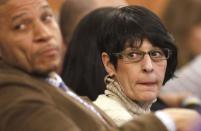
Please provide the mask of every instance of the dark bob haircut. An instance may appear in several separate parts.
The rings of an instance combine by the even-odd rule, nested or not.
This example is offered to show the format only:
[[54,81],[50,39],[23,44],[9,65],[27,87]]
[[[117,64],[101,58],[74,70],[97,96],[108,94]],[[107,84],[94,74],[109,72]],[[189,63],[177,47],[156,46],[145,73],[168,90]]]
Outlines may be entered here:
[[130,47],[140,47],[144,39],[147,39],[154,46],[161,48],[167,48],[171,50],[172,51],[172,55],[170,57],[167,61],[167,65],[165,77],[163,84],[172,77],[173,77],[177,64],[177,49],[174,43],[173,37],[169,34],[164,26],[158,16],[157,16],[152,12],[144,7],[131,5],[132,6],[121,7],[123,8],[118,8],[114,11],[110,12],[110,18],[106,19],[103,23],[101,29],[99,33],[98,43],[99,51],[101,52],[105,52],[110,55],[110,59],[111,63],[115,66],[116,69],[117,65],[117,59],[119,58],[109,54],[115,53],[122,52],[125,48]]
[[104,20],[108,18],[109,13],[116,9],[116,8],[109,7],[105,7],[105,8],[96,9],[84,17],[80,22],[76,28],[69,44],[69,47],[66,54],[64,62],[63,71],[61,75],[65,83],[70,87],[78,94],[82,96],[88,96],[91,100],[95,100],[99,94],[100,94],[104,93],[105,87],[104,78],[107,73],[106,72],[100,56],[100,54],[97,45],[97,38],[99,35],[101,25]]

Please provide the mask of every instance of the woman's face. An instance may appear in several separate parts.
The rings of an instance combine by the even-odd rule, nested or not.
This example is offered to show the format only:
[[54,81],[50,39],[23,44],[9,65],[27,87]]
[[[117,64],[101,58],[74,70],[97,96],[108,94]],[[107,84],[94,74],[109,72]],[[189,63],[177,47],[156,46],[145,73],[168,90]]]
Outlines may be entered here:
[[[133,100],[135,100],[141,102],[152,102],[157,96],[162,85],[164,78],[166,70],[167,62],[167,60],[153,61],[148,54],[145,54],[143,59],[141,61],[128,63],[123,59],[118,59],[117,63],[117,67],[115,70],[114,65],[111,69],[107,68],[106,69],[109,75],[113,74],[121,86],[123,91],[127,96]],[[149,41],[145,39],[142,44],[142,46],[137,49],[144,52],[148,52],[151,50],[161,50],[161,49],[157,47],[153,47],[152,45]],[[152,54],[155,56],[160,55],[157,53]],[[125,51],[130,49],[126,48]]]

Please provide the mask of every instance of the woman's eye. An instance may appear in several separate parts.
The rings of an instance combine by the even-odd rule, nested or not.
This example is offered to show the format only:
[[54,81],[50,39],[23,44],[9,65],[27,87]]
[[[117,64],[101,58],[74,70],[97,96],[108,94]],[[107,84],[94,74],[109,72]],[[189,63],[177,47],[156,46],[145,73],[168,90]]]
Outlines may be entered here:
[[140,54],[139,52],[131,52],[127,54],[127,57],[130,58],[137,58],[141,55]]
[[152,51],[151,54],[152,57],[159,57],[164,56],[164,55],[163,51],[157,50],[156,51]]

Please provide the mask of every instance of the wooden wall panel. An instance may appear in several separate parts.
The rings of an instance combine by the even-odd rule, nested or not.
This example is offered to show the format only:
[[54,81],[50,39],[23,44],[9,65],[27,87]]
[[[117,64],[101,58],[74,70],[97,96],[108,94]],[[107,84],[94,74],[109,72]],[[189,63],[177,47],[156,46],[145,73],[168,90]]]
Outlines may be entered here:
[[48,0],[48,1],[55,12],[58,13],[59,10],[61,5],[62,4],[64,0]]
[[169,0],[127,0],[128,3],[131,4],[141,5],[146,7],[150,9],[158,15],[161,16],[163,12],[168,1]]
[[[133,4],[142,5],[152,10],[157,14],[160,16],[161,16],[161,14],[163,11],[166,4],[168,0],[126,0],[129,4]],[[60,7],[64,0],[48,0],[51,6],[56,13],[58,13]]]

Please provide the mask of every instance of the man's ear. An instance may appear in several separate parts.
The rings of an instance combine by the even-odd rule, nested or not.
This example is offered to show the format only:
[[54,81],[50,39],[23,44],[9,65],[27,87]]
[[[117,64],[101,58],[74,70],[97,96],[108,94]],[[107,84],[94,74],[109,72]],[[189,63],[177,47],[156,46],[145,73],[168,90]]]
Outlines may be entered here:
[[67,43],[63,38],[62,43],[62,47],[64,54],[65,54],[68,48],[68,44],[70,43]]
[[2,49],[0,47],[0,59],[2,59]]
[[113,76],[115,73],[116,72],[114,66],[110,61],[110,59],[109,55],[105,52],[104,51],[101,55],[102,61],[104,65],[105,69],[109,76]]

